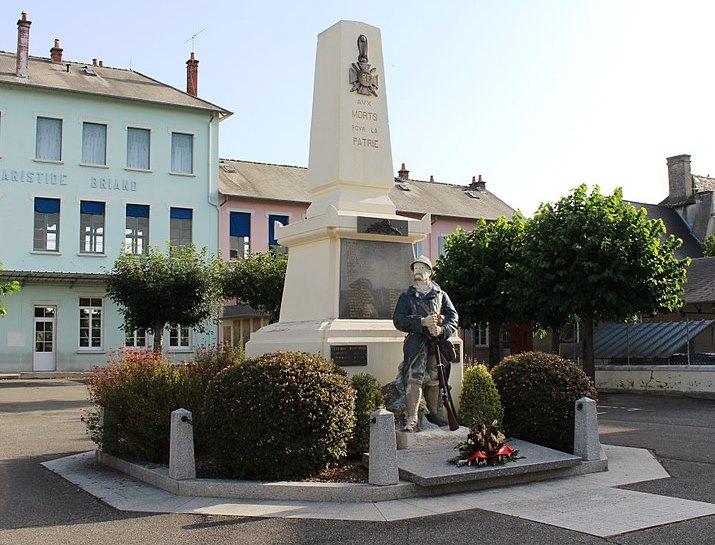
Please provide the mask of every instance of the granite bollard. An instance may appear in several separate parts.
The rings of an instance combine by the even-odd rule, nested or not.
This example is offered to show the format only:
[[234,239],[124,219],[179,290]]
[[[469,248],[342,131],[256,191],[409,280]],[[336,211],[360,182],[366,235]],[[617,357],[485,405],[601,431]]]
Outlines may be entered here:
[[380,409],[371,413],[370,424],[369,457],[369,474],[368,479],[370,484],[383,486],[398,484],[399,480],[397,461],[397,449],[395,431],[394,414],[384,409]]
[[575,402],[574,435],[574,455],[579,456],[586,461],[600,460],[600,455],[601,447],[598,435],[597,408],[595,400],[586,397],[582,397]]
[[171,414],[170,442],[169,465],[169,478],[178,480],[191,479],[196,478],[192,413],[184,408],[175,410]]

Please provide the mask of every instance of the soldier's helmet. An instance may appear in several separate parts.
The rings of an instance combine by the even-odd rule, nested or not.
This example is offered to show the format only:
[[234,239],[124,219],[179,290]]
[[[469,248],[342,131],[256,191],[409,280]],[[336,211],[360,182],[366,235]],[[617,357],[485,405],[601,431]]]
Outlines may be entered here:
[[423,255],[412,261],[410,266],[411,270],[414,270],[414,264],[417,263],[422,263],[429,267],[431,271],[433,268],[432,263],[430,259]]

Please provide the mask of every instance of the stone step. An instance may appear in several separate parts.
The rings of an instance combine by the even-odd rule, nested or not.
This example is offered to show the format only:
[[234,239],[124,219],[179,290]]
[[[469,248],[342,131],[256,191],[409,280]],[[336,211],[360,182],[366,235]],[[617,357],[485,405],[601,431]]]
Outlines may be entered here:
[[[412,448],[397,451],[397,461],[400,478],[424,487],[434,487],[479,481],[496,480],[486,486],[498,486],[559,476],[559,471],[581,465],[582,461],[580,457],[519,440],[514,439],[506,442],[511,448],[519,450],[519,459],[502,465],[476,467],[472,466],[459,467],[447,461],[458,456],[459,452],[452,443],[420,448]],[[591,468],[596,471],[605,469],[605,462],[604,468]],[[555,475],[547,475],[551,472]]]

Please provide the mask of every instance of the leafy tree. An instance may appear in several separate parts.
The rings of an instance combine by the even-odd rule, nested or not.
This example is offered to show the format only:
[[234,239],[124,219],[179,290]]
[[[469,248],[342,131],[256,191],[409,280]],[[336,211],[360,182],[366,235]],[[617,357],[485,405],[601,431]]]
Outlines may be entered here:
[[[0,317],[4,317],[7,311],[7,307],[3,304],[2,299],[3,298],[20,289],[20,284],[16,281],[12,281],[8,282],[0,282]],[[2,262],[0,262],[0,273],[2,273]]]
[[143,328],[154,334],[154,351],[161,351],[163,332],[166,325],[193,327],[205,332],[205,322],[210,318],[217,315],[220,290],[221,259],[207,255],[206,247],[199,251],[193,246],[171,247],[170,253],[164,253],[157,247],[149,247],[147,252],[138,256],[122,252],[116,260],[113,269],[108,273],[107,294],[119,307],[124,317],[124,327],[130,330]]
[[541,326],[560,327],[572,319],[580,320],[584,363],[584,370],[593,379],[595,375],[593,344],[594,323],[623,320],[637,313],[655,314],[660,311],[673,311],[683,305],[682,294],[689,259],[679,260],[674,257],[674,251],[682,242],[671,235],[663,242],[659,239],[666,230],[662,220],[647,220],[645,209],[638,210],[622,200],[622,189],[617,189],[612,196],[602,196],[597,185],[589,195],[586,186],[582,185],[555,203],[542,204],[534,216],[525,226],[521,259],[514,271],[514,295],[522,301],[528,314]]
[[512,269],[518,259],[524,224],[523,218],[518,214],[511,223],[503,216],[495,222],[486,222],[483,218],[470,233],[459,229],[447,239],[444,253],[435,264],[435,280],[451,297],[459,314],[460,327],[471,328],[489,324],[489,366],[499,364],[499,347],[502,325],[514,320],[520,312],[512,295]]
[[240,259],[230,262],[223,279],[223,292],[225,298],[236,298],[258,310],[268,313],[273,321],[277,321],[279,317],[287,267],[288,258],[287,254],[263,253],[250,254],[246,259]]
[[703,250],[704,256],[715,256],[715,235],[709,235],[705,240],[703,246]]

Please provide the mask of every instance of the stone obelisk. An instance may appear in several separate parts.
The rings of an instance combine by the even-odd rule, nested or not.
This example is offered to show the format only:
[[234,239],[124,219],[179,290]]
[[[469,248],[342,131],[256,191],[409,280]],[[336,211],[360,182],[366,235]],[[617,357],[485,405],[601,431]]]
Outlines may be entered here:
[[279,322],[269,325],[254,333],[245,350],[248,357],[275,351],[305,351],[333,359],[351,374],[362,372],[373,374],[383,384],[393,381],[402,355],[403,334],[394,328],[391,318],[397,298],[412,282],[409,266],[413,256],[413,243],[423,239],[430,231],[429,215],[419,220],[398,216],[388,193],[394,184],[380,29],[359,22],[341,21],[319,34],[317,47],[308,175],[308,186],[311,202],[304,220],[284,226],[276,225],[278,242],[289,249],[288,268]]

